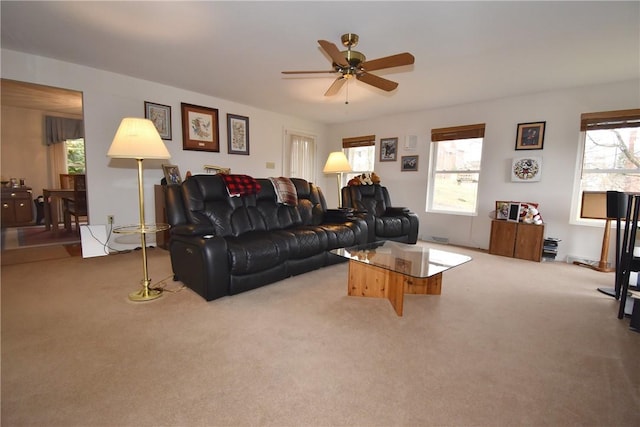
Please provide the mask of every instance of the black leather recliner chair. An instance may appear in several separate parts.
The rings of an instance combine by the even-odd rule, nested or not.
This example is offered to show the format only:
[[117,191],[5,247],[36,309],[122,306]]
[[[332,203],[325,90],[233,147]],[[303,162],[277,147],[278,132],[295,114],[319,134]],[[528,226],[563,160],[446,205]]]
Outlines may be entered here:
[[383,240],[390,240],[412,244],[416,243],[418,237],[419,221],[418,216],[407,208],[392,206],[387,188],[378,184],[371,185],[347,186],[341,189],[343,207],[351,208],[368,223],[368,242]]

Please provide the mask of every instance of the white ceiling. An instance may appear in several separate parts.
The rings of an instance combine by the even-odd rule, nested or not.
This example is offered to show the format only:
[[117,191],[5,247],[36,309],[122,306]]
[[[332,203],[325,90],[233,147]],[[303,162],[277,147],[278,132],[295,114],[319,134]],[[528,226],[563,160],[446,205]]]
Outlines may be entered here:
[[[483,2],[437,2],[433,1],[395,2],[330,1],[312,2],[23,2],[1,1],[1,42],[3,48],[49,57],[145,79],[257,107],[328,123],[335,123],[569,87],[640,78],[640,2]],[[407,51],[415,55],[415,65],[373,72],[400,84],[395,91],[387,93],[357,81],[348,83],[349,105],[345,105],[347,87],[334,97],[323,96],[335,75],[284,76],[282,70],[331,70],[331,60],[318,46],[317,39],[326,39],[340,46],[340,36],[348,31],[360,35],[358,48],[369,60]]]

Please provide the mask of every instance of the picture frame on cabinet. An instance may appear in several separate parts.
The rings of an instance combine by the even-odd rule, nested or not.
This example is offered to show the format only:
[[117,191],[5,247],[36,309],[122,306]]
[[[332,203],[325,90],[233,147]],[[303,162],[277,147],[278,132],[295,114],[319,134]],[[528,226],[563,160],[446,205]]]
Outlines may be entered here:
[[219,134],[218,111],[217,109],[184,103],[181,104],[183,143],[183,150],[190,150],[216,152],[220,152],[219,141]]
[[514,222],[519,222],[520,218],[520,203],[509,203],[509,209],[508,214],[507,221]]
[[509,216],[509,208],[510,202],[508,201],[496,201],[495,218],[495,219],[500,220],[507,220]]
[[179,169],[177,165],[163,164],[162,167],[164,175],[168,185],[177,185],[181,184],[182,180],[181,175]]

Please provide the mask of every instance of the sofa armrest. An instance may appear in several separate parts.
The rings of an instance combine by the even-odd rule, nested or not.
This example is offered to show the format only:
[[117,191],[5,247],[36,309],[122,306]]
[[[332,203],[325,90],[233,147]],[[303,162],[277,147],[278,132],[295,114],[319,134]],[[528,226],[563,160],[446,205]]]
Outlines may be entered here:
[[388,207],[385,211],[385,215],[399,215],[409,213],[410,211],[408,208],[404,207]]
[[338,209],[327,209],[324,213],[323,219],[323,223],[343,223],[352,220],[354,217],[353,213],[353,209],[347,208],[340,208]]
[[228,258],[228,249],[226,241],[223,237],[206,237],[209,235],[195,235],[173,234],[169,242],[169,249],[172,267],[174,274],[174,280],[179,280],[196,292],[208,301],[228,295],[230,287],[230,276]]
[[215,235],[215,231],[214,227],[210,225],[200,224],[184,224],[175,226],[170,229],[170,233],[173,235],[201,237],[207,236],[211,236]]

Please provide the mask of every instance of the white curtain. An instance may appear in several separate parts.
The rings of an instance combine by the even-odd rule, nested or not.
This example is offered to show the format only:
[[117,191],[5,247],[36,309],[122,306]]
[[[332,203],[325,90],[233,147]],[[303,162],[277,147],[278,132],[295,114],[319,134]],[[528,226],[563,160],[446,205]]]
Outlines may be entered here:
[[288,171],[285,171],[289,177],[301,178],[311,182],[315,182],[315,166],[316,162],[315,155],[316,151],[315,144],[315,138],[308,136],[291,133],[289,136],[289,149]]
[[49,176],[49,188],[60,188],[60,174],[67,174],[67,164],[65,144],[63,143],[58,143],[56,144],[52,144],[47,146]]

